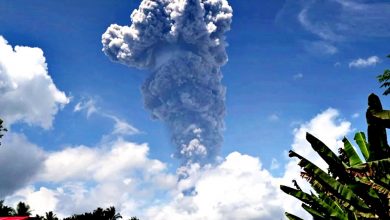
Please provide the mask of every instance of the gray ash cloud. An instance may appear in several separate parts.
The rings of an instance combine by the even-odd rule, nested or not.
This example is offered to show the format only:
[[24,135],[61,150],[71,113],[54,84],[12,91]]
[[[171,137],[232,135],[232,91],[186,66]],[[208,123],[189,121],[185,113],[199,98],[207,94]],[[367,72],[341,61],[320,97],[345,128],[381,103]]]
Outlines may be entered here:
[[225,87],[221,84],[222,76],[220,69],[227,61],[225,34],[230,28],[232,17],[232,9],[226,0],[143,0],[138,9],[131,14],[131,26],[111,25],[102,36],[103,51],[112,61],[121,63],[131,67],[149,70],[151,74],[142,86],[145,106],[151,113],[152,117],[165,122],[170,131],[172,142],[177,146],[176,157],[181,158],[186,163],[196,162],[203,163],[213,161],[218,153],[223,141],[222,132],[224,128],[225,104]]

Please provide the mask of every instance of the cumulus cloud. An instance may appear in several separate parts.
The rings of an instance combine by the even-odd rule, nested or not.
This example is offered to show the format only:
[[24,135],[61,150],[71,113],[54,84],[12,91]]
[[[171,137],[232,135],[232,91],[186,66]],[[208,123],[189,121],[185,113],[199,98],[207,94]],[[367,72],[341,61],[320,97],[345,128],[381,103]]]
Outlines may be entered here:
[[30,183],[42,167],[45,156],[43,151],[39,147],[35,145],[30,143],[24,135],[8,132],[2,140],[2,144],[0,148],[0,183],[0,198],[10,194],[22,187]]
[[[203,219],[209,216],[209,219],[278,219],[283,218],[284,211],[288,211],[296,214],[302,217],[309,218],[311,217],[302,209],[299,201],[289,196],[282,193],[279,188],[279,184],[291,185],[292,179],[297,179],[304,189],[308,189],[308,185],[304,181],[300,179],[300,170],[296,160],[290,160],[285,167],[285,171],[282,177],[278,178],[271,175],[267,170],[263,168],[259,159],[248,155],[243,155],[237,152],[234,152],[227,156],[223,162],[218,166],[196,172],[190,171],[189,179],[183,180],[183,185],[188,188],[193,187],[194,192],[192,197],[186,197],[180,192],[169,205],[166,204],[160,207],[151,209],[148,216],[151,219],[166,219],[170,216],[174,216],[178,219]],[[305,133],[309,132],[322,140],[334,151],[339,147],[342,137],[350,131],[350,124],[347,120],[340,119],[340,115],[338,111],[334,109],[329,109],[319,114],[309,121],[302,124],[294,130],[294,140],[292,145],[292,149],[317,164],[322,168],[326,170],[327,167],[324,161],[312,150],[305,138]]]
[[315,136],[323,142],[335,152],[344,144],[341,141],[343,137],[351,131],[351,123],[344,119],[340,119],[340,113],[336,109],[330,108],[314,117],[313,119],[306,123],[301,124],[298,128],[294,129],[294,140],[292,145],[292,149],[297,152],[301,155],[308,158],[318,166],[325,169],[327,168],[326,164],[312,149],[309,144],[306,140],[306,132],[308,132]]
[[[300,170],[296,160],[290,160],[284,167],[284,174],[280,177],[273,176],[268,170],[264,168],[259,158],[237,152],[231,153],[221,160],[219,164],[202,166],[196,163],[179,168],[176,174],[170,174],[167,165],[158,160],[150,159],[148,155],[149,147],[145,144],[136,144],[121,139],[94,147],[81,146],[69,147],[57,152],[47,153],[47,158],[39,175],[35,179],[40,181],[41,187],[37,188],[30,186],[20,190],[7,198],[7,203],[13,203],[20,200],[28,201],[34,211],[38,213],[44,213],[43,203],[62,216],[73,213],[89,211],[99,206],[115,205],[125,218],[136,215],[142,219],[171,219],[194,220],[209,219],[213,220],[226,219],[284,219],[284,212],[288,211],[307,219],[311,217],[302,209],[299,201],[283,193],[279,188],[279,184],[292,185],[291,180],[296,179],[303,188],[309,190],[299,175]],[[310,120],[301,124],[293,131],[294,139],[291,148],[326,170],[326,165],[311,148],[305,139],[305,133],[309,132],[323,141],[334,151],[341,146],[340,140],[351,130],[349,122],[341,118],[338,111],[330,108],[320,113]]]
[[[310,133],[319,139],[329,147],[333,152],[337,153],[338,148],[343,147],[342,138],[345,136],[351,131],[351,123],[344,119],[340,118],[340,113],[335,109],[329,108],[316,116],[309,121],[302,124],[293,130],[294,138],[291,148],[293,150],[311,161],[326,172],[328,167],[328,166],[318,154],[314,151],[306,140],[306,132]],[[300,169],[298,165],[298,160],[290,158],[288,163],[285,166],[285,171],[281,183],[283,184],[292,186],[291,180],[295,179],[301,187],[303,189],[307,192],[309,192],[310,188],[306,181],[300,178]],[[284,198],[283,203],[286,211],[299,215],[307,219],[312,218],[302,208],[300,204],[293,197],[288,196]]]
[[349,65],[350,68],[363,68],[367,67],[374,66],[380,62],[380,60],[378,56],[371,56],[365,59],[359,58],[350,62]]
[[[76,213],[90,211],[98,206],[105,207],[114,205],[124,216],[131,216],[146,204],[153,204],[153,198],[158,192],[162,193],[176,185],[176,178],[167,172],[167,165],[159,161],[148,158],[149,147],[145,144],[137,144],[125,141],[120,138],[112,142],[103,144],[101,146],[93,147],[81,146],[69,147],[57,152],[46,152],[46,158],[43,163],[38,175],[33,179],[40,182],[44,186],[37,188],[32,185],[23,188],[5,199],[9,205],[21,200],[28,202],[35,213],[44,214],[49,208],[57,213],[61,216],[66,216]],[[50,205],[45,207],[45,203]]]
[[145,107],[151,111],[152,117],[165,122],[171,133],[171,138],[177,149],[175,156],[182,159],[184,163],[214,161],[222,144],[222,132],[224,128],[225,102],[225,87],[221,84],[222,74],[219,68],[227,62],[225,34],[229,30],[232,19],[232,9],[226,0],[175,0],[171,1],[163,0],[143,0],[138,8],[131,15],[131,22],[130,26],[111,25],[102,36],[103,52],[113,61],[141,69],[148,69],[152,73],[144,83],[142,89]]
[[[279,189],[276,181],[268,171],[263,168],[260,159],[236,152],[233,152],[227,156],[221,164],[215,167],[199,168],[191,171],[188,179],[183,180],[183,185],[194,182],[194,191],[192,196],[184,196],[183,193],[178,193],[170,203],[159,206],[153,207],[148,210],[146,219],[177,219],[190,220],[211,219],[215,220],[224,219],[278,219],[283,218]],[[195,176],[192,172],[196,172]]]
[[8,125],[17,122],[24,122],[33,125],[41,126],[46,129],[50,128],[55,115],[61,107],[69,103],[69,99],[65,94],[57,88],[49,74],[43,51],[39,48],[34,48],[23,46],[17,46],[13,47],[0,35],[0,115]]

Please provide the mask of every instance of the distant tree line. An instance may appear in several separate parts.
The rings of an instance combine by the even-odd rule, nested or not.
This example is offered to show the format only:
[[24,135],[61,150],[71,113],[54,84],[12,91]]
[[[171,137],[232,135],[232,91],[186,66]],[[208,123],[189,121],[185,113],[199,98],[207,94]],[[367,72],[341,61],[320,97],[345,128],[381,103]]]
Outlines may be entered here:
[[[30,216],[29,219],[34,220],[60,220],[55,213],[51,212],[46,212],[44,216],[36,215],[32,217],[32,211],[29,205],[23,202],[18,203],[15,209],[11,207],[4,205],[4,201],[0,199],[0,217],[17,216]],[[117,213],[115,207],[111,206],[111,207],[104,209],[99,207],[91,212],[86,212],[83,214],[75,214],[69,217],[64,218],[63,220],[113,220],[122,219],[121,213]],[[128,220],[140,220],[136,217],[132,217]]]

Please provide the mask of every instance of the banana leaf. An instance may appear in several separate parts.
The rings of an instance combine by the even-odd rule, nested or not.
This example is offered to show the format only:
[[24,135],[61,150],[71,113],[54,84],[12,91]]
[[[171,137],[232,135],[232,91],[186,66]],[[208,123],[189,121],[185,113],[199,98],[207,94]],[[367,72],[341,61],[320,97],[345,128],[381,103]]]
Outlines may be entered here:
[[309,206],[303,203],[302,206],[303,208],[313,216],[313,218],[317,220],[318,219],[322,219],[326,220],[329,219],[328,216],[325,215],[315,210]]
[[296,216],[290,213],[286,212],[285,213],[286,217],[290,220],[303,220],[303,219]]
[[354,148],[350,142],[349,141],[349,140],[344,137],[343,141],[344,145],[344,150],[349,160],[350,166],[353,166],[364,163],[362,161],[356,152]]
[[287,186],[281,185],[280,187],[282,191],[283,191],[287,194],[292,196],[300,200],[305,203],[310,204],[313,209],[320,210],[330,216],[337,216],[342,215],[343,211],[338,204],[333,201],[329,200],[328,198],[326,203],[324,200],[320,199],[314,195],[311,195],[304,192]]
[[390,199],[390,189],[387,188],[367,178],[358,178],[358,181],[369,186],[375,190],[377,191],[377,193],[381,194],[387,198],[388,199]]
[[362,132],[357,132],[355,135],[354,139],[358,145],[366,161],[368,161],[370,155],[367,141],[366,140],[365,134]]
[[280,189],[287,194],[292,196],[302,201],[303,202],[310,204],[314,204],[315,202],[315,200],[312,195],[306,193],[300,190],[295,189],[281,184]]
[[307,141],[311,144],[312,148],[320,155],[329,166],[331,172],[340,178],[344,181],[348,181],[348,176],[345,169],[347,167],[333,151],[328,148],[325,144],[315,137],[309,133],[306,133],[306,137]]
[[354,165],[346,169],[350,172],[355,172],[355,175],[359,174],[362,176],[374,177],[374,176],[378,178],[383,177],[390,173],[390,158],[386,158],[386,159],[372,161],[361,164]]
[[352,190],[346,185],[341,184],[341,183],[326,173],[314,164],[306,159],[302,159],[299,164],[305,171],[313,176],[313,178],[320,182],[322,186],[326,188],[328,192],[332,193],[336,197],[340,199],[348,201],[352,205],[362,211],[366,211],[370,208],[355,194],[353,190]]

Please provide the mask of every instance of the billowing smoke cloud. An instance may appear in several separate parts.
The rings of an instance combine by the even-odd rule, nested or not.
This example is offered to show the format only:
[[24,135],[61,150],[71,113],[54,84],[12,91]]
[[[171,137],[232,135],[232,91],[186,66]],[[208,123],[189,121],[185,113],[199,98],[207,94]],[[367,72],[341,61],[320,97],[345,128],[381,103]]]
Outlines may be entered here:
[[120,26],[113,23],[102,36],[103,52],[112,60],[133,67],[150,70],[152,73],[142,86],[145,107],[150,110],[153,117],[166,123],[171,132],[173,142],[178,148],[176,156],[187,162],[208,162],[214,160],[223,141],[222,134],[224,126],[223,120],[225,113],[225,88],[221,83],[222,75],[219,68],[227,62],[225,34],[230,28],[232,17],[232,9],[226,0],[143,0],[138,10],[134,10],[131,16],[132,26]]

